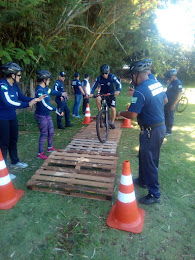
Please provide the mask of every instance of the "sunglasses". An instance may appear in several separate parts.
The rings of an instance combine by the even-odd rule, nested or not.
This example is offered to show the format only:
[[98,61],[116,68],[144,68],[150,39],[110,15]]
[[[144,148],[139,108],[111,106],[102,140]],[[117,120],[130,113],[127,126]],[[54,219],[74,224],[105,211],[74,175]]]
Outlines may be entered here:
[[102,73],[102,75],[107,75],[109,73]]
[[21,78],[21,74],[17,74],[15,75]]

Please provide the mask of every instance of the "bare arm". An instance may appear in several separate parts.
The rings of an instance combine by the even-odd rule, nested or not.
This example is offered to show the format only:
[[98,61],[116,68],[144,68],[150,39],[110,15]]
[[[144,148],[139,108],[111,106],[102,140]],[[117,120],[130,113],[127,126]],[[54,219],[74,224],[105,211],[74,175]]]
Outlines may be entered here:
[[116,116],[118,116],[116,117],[122,116],[129,119],[133,119],[137,117],[138,115],[138,113],[129,111],[119,111]]

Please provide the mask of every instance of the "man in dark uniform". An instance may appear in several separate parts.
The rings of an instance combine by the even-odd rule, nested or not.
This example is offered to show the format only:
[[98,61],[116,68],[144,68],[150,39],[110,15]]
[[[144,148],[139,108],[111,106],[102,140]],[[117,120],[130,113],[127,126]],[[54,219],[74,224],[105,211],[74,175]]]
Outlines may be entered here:
[[[68,106],[66,100],[68,96],[67,91],[65,94],[65,98],[64,96],[58,97],[60,96],[56,96],[55,100],[57,104],[57,107],[60,112],[60,113],[65,112],[65,117],[66,127],[70,127],[74,126],[74,125],[70,123],[70,111]],[[53,87],[54,90],[59,92],[61,93],[65,92],[64,91],[63,83],[65,79],[65,72],[60,72],[58,78],[58,79],[55,83]],[[57,123],[58,129],[65,129],[65,128],[62,124],[62,117],[57,114]]]
[[[114,120],[115,122],[116,112],[116,96],[118,96],[119,95],[122,88],[122,86],[118,80],[116,76],[110,73],[110,69],[109,65],[105,64],[100,67],[100,69],[101,75],[98,76],[92,88],[90,97],[92,97],[95,91],[99,84],[101,85],[100,94],[100,95],[104,94],[108,94],[109,93],[114,95],[109,96],[107,102],[109,107],[111,107],[111,120],[110,127],[111,129],[115,129]],[[96,104],[99,111],[101,110],[101,96],[98,96],[96,99]],[[117,91],[114,90],[114,84],[116,85]]]
[[165,106],[165,116],[166,132],[166,136],[167,136],[171,135],[172,131],[172,128],[174,124],[174,116],[176,108],[177,108],[178,102],[182,94],[182,85],[181,81],[177,78],[177,70],[175,69],[171,69],[168,74],[169,82],[166,93],[167,94],[168,102]]
[[74,72],[76,73],[74,74],[75,78],[72,82],[72,86],[74,90],[75,101],[74,102],[73,108],[73,112],[72,116],[77,118],[81,118],[81,116],[79,114],[79,110],[82,98],[82,94],[85,95],[85,93],[82,87],[81,83],[79,79],[80,78],[80,74],[78,72]]
[[146,186],[149,191],[148,195],[140,199],[139,202],[145,204],[160,203],[160,197],[158,177],[158,169],[160,150],[166,131],[164,115],[164,104],[168,101],[162,85],[157,81],[153,79],[149,79],[147,71],[149,66],[143,61],[137,61],[130,67],[130,71],[135,88],[132,99],[131,104],[128,111],[122,111],[117,114],[117,116],[122,116],[126,118],[133,119],[137,117],[139,125],[141,129],[139,140],[140,144],[139,159],[139,178],[135,180],[135,184],[137,184],[142,187]]

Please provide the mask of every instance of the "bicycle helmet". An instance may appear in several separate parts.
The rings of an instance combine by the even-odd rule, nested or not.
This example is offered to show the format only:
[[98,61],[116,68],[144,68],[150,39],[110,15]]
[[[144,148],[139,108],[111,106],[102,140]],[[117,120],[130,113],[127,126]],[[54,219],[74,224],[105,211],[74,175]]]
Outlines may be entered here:
[[76,78],[80,76],[81,75],[77,72],[75,72],[74,77]]
[[36,72],[37,74],[37,81],[39,82],[44,80],[45,79],[51,78],[52,77],[50,72],[45,70],[41,70]]
[[65,72],[61,72],[58,74],[62,77],[65,77]]
[[110,69],[109,65],[105,64],[101,66],[100,69],[101,74],[105,74],[109,73]]
[[170,77],[173,76],[177,75],[177,70],[176,69],[172,69],[169,71],[169,75]]
[[1,66],[1,69],[4,75],[8,75],[15,74],[15,76],[18,72],[23,70],[18,64],[11,62],[9,63],[7,63]]
[[145,59],[145,61],[150,68],[152,67],[152,59]]
[[135,71],[136,72],[142,72],[151,68],[149,67],[148,62],[147,64],[145,60],[144,60],[140,61],[137,61],[131,64],[130,67],[130,74],[133,75]]

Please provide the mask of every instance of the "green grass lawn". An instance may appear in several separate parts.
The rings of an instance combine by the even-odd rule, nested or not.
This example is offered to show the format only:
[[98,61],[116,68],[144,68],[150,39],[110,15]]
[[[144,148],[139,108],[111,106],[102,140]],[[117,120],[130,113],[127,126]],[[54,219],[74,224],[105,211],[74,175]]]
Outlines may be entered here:
[[[132,121],[133,129],[124,129],[117,152],[119,156],[113,201],[97,201],[27,190],[26,183],[41,165],[43,161],[36,159],[38,147],[39,131],[32,113],[25,111],[25,126],[20,126],[18,149],[20,159],[28,163],[29,167],[23,170],[11,171],[18,176],[13,182],[15,188],[24,190],[25,194],[11,210],[0,210],[0,260],[15,259],[25,260],[30,259],[71,259],[117,260],[146,259],[144,260],[161,259],[169,260],[182,259],[190,260],[195,259],[195,206],[194,201],[195,191],[195,97],[195,88],[189,94],[189,105],[183,113],[175,115],[175,123],[172,136],[165,138],[161,151],[159,171],[160,190],[162,195],[160,204],[146,206],[138,203],[138,207],[145,209],[145,219],[142,234],[135,234],[110,228],[105,224],[112,206],[116,201],[121,172],[124,160],[129,160],[131,165],[131,171],[134,177],[138,176],[138,140],[139,130],[136,121]],[[54,147],[59,148],[65,148],[80,128],[85,126],[81,125],[82,119],[71,118],[75,126],[62,131],[56,128],[56,114],[52,114],[55,126]],[[117,110],[125,110],[130,99],[127,95],[127,85],[124,85],[122,94],[117,99]],[[147,191],[135,186],[135,191],[137,199],[147,194]],[[97,113],[94,100],[90,100],[90,108],[92,116]],[[22,112],[18,117],[20,124],[24,124],[24,116]],[[72,111],[73,98],[68,103]]]

